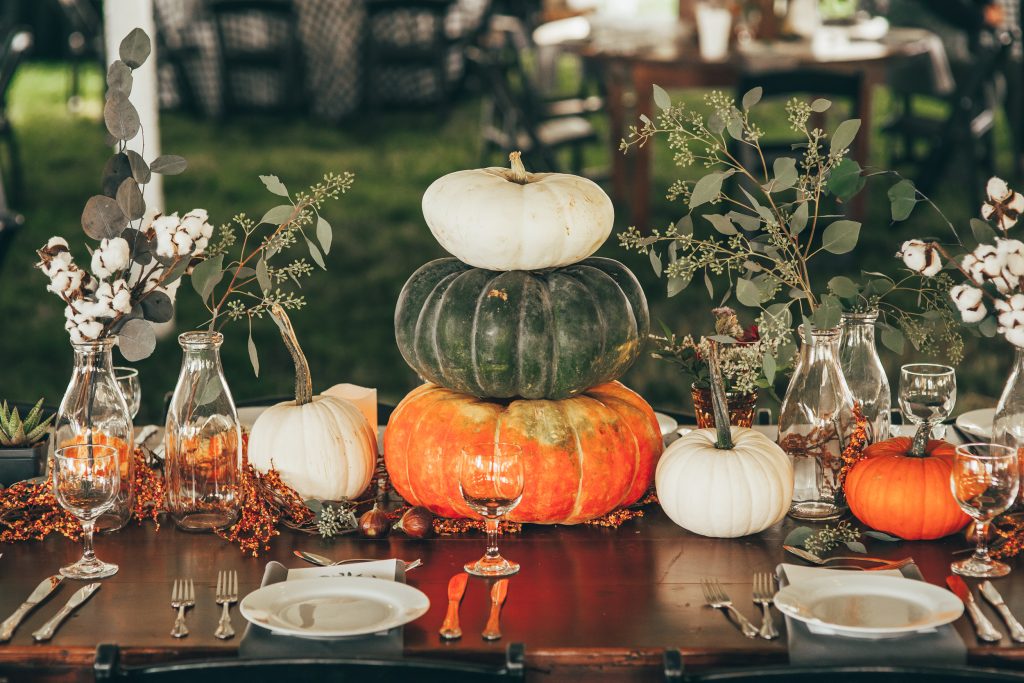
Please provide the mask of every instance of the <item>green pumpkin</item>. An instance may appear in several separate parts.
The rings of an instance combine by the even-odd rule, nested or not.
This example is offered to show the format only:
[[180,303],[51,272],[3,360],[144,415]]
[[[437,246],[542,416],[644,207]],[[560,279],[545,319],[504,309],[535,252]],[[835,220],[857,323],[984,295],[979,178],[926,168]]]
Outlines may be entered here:
[[649,314],[645,296],[635,276],[619,262],[604,258],[589,258],[570,266],[546,270],[500,272],[474,268],[452,257],[429,262],[414,273],[403,287],[395,312],[396,342],[407,363],[426,380],[456,391],[491,398],[561,399],[573,396],[593,386],[620,378],[635,361],[649,330]]

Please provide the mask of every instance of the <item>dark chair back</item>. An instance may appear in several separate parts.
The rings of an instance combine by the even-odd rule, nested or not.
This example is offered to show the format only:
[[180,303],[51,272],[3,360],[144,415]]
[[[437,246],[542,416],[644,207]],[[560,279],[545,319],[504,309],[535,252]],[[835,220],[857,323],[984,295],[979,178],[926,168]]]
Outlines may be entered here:
[[[23,229],[25,220],[23,216],[0,207],[0,272],[2,272],[3,265],[10,248],[18,233]],[[2,191],[0,191],[0,199],[2,199]]]
[[240,659],[234,658],[174,663],[128,668],[121,665],[118,645],[103,644],[97,647],[94,671],[96,681],[137,681],[141,683],[167,681],[187,681],[191,683],[223,683],[227,681],[244,681],[250,683],[308,682],[313,683],[380,683],[398,681],[414,681],[418,683],[499,683],[524,680],[524,647],[520,644],[512,644],[507,647],[505,662],[500,666],[488,666],[447,661],[415,659],[382,660],[376,659]]
[[9,32],[4,40],[3,51],[0,55],[0,126],[9,125],[6,118],[7,98],[11,84],[18,69],[21,64],[31,51],[33,44],[33,33],[26,27],[16,27]]
[[308,103],[304,74],[304,59],[297,29],[297,19],[292,0],[207,0],[217,32],[221,82],[222,114],[226,116],[254,111],[273,113],[299,113],[306,110]]

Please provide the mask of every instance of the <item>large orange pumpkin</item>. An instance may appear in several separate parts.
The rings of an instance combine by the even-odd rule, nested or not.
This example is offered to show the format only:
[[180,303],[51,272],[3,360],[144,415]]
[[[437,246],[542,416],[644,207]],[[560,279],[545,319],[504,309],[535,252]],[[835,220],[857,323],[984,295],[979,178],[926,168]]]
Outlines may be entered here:
[[561,400],[486,400],[425,383],[406,396],[393,412],[384,435],[385,462],[393,486],[409,504],[427,507],[440,517],[479,517],[463,501],[458,486],[458,465],[462,445],[493,440],[518,444],[522,448],[526,478],[522,500],[508,517],[520,522],[575,524],[603,515],[616,508],[636,502],[650,486],[663,445],[657,420],[652,409],[640,396],[616,381],[594,387],[575,397]]
[[950,475],[956,448],[945,441],[933,440],[928,443],[924,458],[909,455],[912,441],[909,437],[898,437],[870,445],[864,450],[864,458],[852,467],[846,478],[845,492],[851,511],[861,522],[875,529],[909,540],[926,540],[940,538],[958,531],[968,523],[969,518],[956,503],[950,488]]

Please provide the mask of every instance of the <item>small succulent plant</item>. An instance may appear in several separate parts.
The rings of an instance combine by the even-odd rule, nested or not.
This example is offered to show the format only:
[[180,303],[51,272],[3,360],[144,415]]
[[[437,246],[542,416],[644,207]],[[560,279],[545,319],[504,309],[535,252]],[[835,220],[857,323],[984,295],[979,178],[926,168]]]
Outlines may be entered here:
[[17,448],[33,446],[44,439],[54,415],[50,415],[43,419],[42,408],[43,399],[40,399],[22,420],[16,407],[9,407],[6,401],[0,404],[0,447],[7,448]]

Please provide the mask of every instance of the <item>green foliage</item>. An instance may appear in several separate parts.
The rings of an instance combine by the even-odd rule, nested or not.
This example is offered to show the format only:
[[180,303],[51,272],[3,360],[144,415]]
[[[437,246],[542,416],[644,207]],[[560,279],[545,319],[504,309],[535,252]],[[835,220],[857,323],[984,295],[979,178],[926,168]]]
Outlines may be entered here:
[[0,404],[0,447],[9,448],[19,448],[30,447],[42,441],[48,435],[48,428],[54,416],[50,415],[43,419],[42,409],[43,399],[39,400],[24,418],[20,417],[17,407],[9,407],[6,401]]
[[317,528],[322,538],[331,538],[353,532],[357,529],[358,523],[355,513],[356,508],[354,504],[347,501],[338,504],[316,501],[307,501],[308,505],[317,512]]

